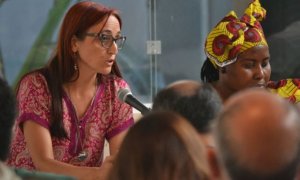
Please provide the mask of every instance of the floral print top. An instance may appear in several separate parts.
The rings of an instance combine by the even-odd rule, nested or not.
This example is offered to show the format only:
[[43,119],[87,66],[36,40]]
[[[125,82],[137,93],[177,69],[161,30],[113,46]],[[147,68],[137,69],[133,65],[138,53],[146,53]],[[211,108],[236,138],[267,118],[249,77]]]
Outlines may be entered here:
[[[69,138],[58,139],[52,136],[52,143],[54,156],[55,160],[79,166],[86,166],[97,167],[101,166],[103,159],[104,142],[122,131],[127,129],[134,124],[132,109],[129,105],[118,100],[117,95],[117,91],[121,88],[128,88],[128,84],[122,79],[114,75],[102,76],[102,82],[98,87],[93,100],[83,116],[78,121],[71,101],[65,92],[63,92],[62,102],[63,110],[63,124]],[[45,77],[40,73],[36,72],[28,75],[22,79],[17,96],[19,112],[14,130],[14,135],[7,164],[14,167],[23,168],[30,170],[34,170],[35,168],[26,145],[22,128],[22,123],[30,120],[48,129],[50,125],[49,121],[50,115],[51,98]],[[77,155],[84,150],[88,156],[83,160],[78,160]],[[79,136],[81,140],[79,144]]]

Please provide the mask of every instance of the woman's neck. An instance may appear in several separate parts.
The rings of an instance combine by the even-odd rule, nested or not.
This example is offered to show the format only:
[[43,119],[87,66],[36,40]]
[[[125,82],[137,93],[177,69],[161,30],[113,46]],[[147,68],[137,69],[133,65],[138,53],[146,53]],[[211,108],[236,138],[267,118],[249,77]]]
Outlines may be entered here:
[[82,70],[79,74],[78,78],[74,81],[67,83],[66,86],[71,89],[77,93],[80,93],[87,92],[91,89],[94,89],[95,85],[98,85],[97,73],[92,73],[82,72]]
[[220,82],[218,81],[210,83],[212,84],[212,85],[218,93],[221,98],[223,103],[232,95],[235,93],[235,92],[225,87],[227,86],[220,84]]
[[93,101],[95,97],[98,87],[98,81],[96,73],[94,76],[80,76],[76,81],[68,83],[64,85],[64,88],[67,94],[73,105],[77,115],[77,117],[82,118],[85,113]]

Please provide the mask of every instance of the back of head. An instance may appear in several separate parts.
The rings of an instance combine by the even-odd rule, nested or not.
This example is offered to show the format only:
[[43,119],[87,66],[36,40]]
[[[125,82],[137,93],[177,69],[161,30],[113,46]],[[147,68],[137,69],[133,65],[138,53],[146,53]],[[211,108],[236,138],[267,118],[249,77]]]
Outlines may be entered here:
[[182,80],[171,84],[165,88],[160,91],[156,96],[153,102],[153,110],[168,110],[173,111],[181,115],[187,119],[196,129],[199,133],[205,133],[210,131],[210,123],[212,119],[216,117],[221,108],[222,104],[221,100],[217,92],[208,84],[201,84],[196,81],[186,80]]
[[294,106],[285,100],[265,90],[259,89],[249,89],[236,94],[225,103],[224,108],[216,122],[215,132],[216,140],[221,160],[223,163],[231,179],[294,179],[299,164],[300,124],[299,112]]
[[152,112],[141,118],[129,131],[123,142],[119,152],[111,174],[111,180],[130,180],[134,179],[145,180],[157,179],[172,180],[187,179],[185,180],[208,179],[209,175],[207,161],[204,155],[204,148],[198,139],[197,133],[189,123],[183,118],[171,112]]
[[0,161],[5,161],[7,157],[9,149],[11,138],[12,127],[13,127],[16,110],[15,103],[15,97],[12,90],[4,79],[0,78],[0,139],[1,137],[0,144]]

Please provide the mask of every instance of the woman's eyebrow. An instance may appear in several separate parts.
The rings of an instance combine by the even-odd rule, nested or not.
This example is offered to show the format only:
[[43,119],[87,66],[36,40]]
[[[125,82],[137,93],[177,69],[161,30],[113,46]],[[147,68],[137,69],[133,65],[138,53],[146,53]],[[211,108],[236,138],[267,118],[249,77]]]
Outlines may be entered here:
[[[241,58],[241,60],[246,61],[260,61],[260,60],[253,58]],[[261,60],[262,61],[269,60],[270,58],[271,57],[266,57]]]
[[[107,29],[106,30],[102,30],[101,33],[105,32],[104,33],[112,34],[112,31]],[[121,34],[121,31],[120,31],[116,33],[117,35]]]
[[256,59],[248,58],[241,58],[242,61],[258,61]]
[[103,30],[99,33],[104,33],[102,32],[106,33],[111,34],[113,33],[109,30]]

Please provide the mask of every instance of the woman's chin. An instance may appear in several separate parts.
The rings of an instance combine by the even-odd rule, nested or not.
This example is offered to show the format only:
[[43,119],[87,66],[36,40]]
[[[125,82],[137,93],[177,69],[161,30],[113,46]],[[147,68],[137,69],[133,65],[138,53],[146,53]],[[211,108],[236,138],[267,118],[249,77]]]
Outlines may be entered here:
[[110,74],[112,69],[110,68],[106,68],[108,69],[103,69],[100,71],[97,72],[101,74],[104,75],[109,75]]

